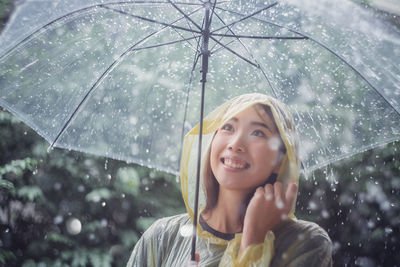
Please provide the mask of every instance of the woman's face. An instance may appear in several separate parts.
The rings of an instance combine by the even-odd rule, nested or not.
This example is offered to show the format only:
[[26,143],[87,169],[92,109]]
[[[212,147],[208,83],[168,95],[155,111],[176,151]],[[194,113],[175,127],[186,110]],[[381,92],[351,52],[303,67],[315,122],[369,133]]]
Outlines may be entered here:
[[264,183],[271,174],[279,172],[280,162],[279,155],[280,139],[278,135],[278,131],[272,119],[265,113],[262,119],[255,109],[255,107],[249,107],[229,120],[219,128],[211,144],[210,162],[212,171],[221,187],[232,190],[238,190],[251,191],[256,187]]

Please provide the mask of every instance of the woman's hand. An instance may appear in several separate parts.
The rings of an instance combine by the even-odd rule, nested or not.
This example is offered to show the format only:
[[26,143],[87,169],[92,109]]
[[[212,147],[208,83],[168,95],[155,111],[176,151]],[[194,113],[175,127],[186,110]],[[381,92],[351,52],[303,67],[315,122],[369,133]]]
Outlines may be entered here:
[[258,187],[247,208],[244,220],[243,230],[243,234],[239,253],[242,253],[249,245],[263,243],[267,232],[287,218],[297,194],[297,185],[294,183],[289,183],[285,194],[283,191],[283,187],[281,182],[275,182],[274,185],[268,184],[263,187]]
[[197,267],[200,260],[200,256],[197,252],[195,255],[195,261],[193,261],[189,260],[186,266],[187,267]]

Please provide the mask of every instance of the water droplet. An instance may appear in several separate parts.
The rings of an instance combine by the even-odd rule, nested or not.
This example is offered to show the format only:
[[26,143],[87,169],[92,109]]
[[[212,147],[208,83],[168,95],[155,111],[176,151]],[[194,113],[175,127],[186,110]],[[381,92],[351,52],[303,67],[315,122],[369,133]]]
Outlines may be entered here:
[[325,210],[322,210],[321,214],[324,219],[326,219],[330,217],[329,212],[328,211],[324,209]]
[[63,216],[59,215],[58,215],[53,219],[53,223],[55,224],[59,224],[63,222]]
[[54,183],[53,188],[54,186],[54,189],[58,191],[58,189],[59,191],[62,187],[61,183],[57,182],[58,183]]
[[276,207],[279,209],[283,209],[284,205],[285,204],[281,201],[277,201],[276,203]]
[[189,225],[184,225],[181,227],[180,227],[179,231],[180,235],[182,235],[184,237],[188,237],[192,236],[193,230],[193,226],[188,224]]
[[82,228],[82,225],[80,221],[76,218],[70,218],[66,223],[66,227],[68,232],[73,235],[76,235],[80,233]]

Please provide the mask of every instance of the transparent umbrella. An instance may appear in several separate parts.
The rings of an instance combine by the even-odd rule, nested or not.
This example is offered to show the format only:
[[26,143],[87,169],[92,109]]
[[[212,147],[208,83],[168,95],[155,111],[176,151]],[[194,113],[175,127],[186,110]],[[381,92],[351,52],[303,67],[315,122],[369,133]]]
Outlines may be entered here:
[[331,1],[123,1],[72,1],[28,1],[19,6],[0,37],[0,105],[11,111],[46,139],[53,146],[82,151],[157,168],[174,174],[178,173],[181,143],[184,133],[199,122],[199,113],[207,113],[228,99],[243,93],[260,92],[275,96],[288,105],[294,115],[301,138],[301,158],[305,169],[312,170],[336,160],[400,138],[400,81],[399,61],[400,55],[400,30],[385,22],[385,18],[346,0],[335,1],[334,7]]

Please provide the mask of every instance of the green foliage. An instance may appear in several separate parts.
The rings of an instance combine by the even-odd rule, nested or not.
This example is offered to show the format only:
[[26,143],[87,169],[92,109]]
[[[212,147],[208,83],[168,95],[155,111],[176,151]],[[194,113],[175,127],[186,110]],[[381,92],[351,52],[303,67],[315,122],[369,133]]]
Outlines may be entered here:
[[140,189],[140,178],[139,174],[134,168],[130,167],[128,168],[122,168],[118,170],[117,175],[116,188],[117,188],[122,192],[133,195],[134,196],[138,194]]
[[56,243],[67,245],[73,245],[74,242],[72,241],[70,237],[54,232],[49,232],[46,236],[46,238],[45,238],[48,242],[53,243],[53,242]]
[[5,265],[7,261],[8,262],[10,261],[14,261],[16,260],[16,256],[10,251],[6,250],[0,248],[0,263],[1,265]]
[[0,189],[2,188],[7,190],[10,191],[14,189],[15,188],[13,183],[9,181],[1,179],[0,180]]
[[39,199],[43,200],[44,198],[44,196],[42,190],[37,186],[22,186],[22,187],[17,189],[17,196],[28,200],[31,201],[39,200]]
[[[133,246],[149,224],[157,218],[184,212],[184,208],[176,178],[170,175],[139,166],[78,153],[55,149],[51,153],[47,153],[48,144],[31,130],[7,112],[0,110],[0,191],[0,208],[3,214],[8,214],[0,220],[0,265],[17,266],[125,266]],[[81,229],[72,228],[68,225],[74,220],[78,220],[82,225]]]
[[396,266],[400,261],[400,257],[397,252],[400,246],[398,238],[400,234],[400,207],[399,203],[400,191],[400,141],[355,156],[350,160],[343,160],[313,173],[307,180],[303,180],[300,186],[300,192],[297,205],[297,217],[317,222],[327,230],[334,244],[334,256],[335,266],[352,266],[354,263],[358,266]]
[[112,259],[110,255],[105,251],[97,249],[86,250],[85,248],[81,250],[63,251],[61,254],[61,259],[71,264],[69,266],[75,267],[96,266],[107,267],[111,266]]
[[10,163],[0,167],[0,180],[7,173],[12,173],[19,177],[22,177],[22,174],[27,170],[33,171],[36,168],[37,162],[35,159],[30,158],[26,158],[24,159],[11,161]]
[[109,189],[105,188],[100,188],[93,190],[87,194],[85,198],[87,201],[98,202],[102,200],[107,200],[111,198],[111,193]]

